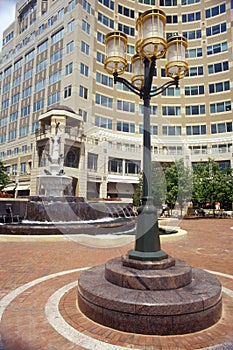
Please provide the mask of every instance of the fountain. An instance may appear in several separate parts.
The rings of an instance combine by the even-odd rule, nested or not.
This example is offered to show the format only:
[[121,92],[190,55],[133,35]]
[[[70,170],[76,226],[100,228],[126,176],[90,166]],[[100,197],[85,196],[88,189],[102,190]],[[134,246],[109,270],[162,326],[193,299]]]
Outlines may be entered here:
[[56,124],[54,137],[51,137],[52,149],[51,156],[47,154],[48,161],[50,162],[49,169],[50,170],[44,169],[45,175],[40,175],[37,177],[38,185],[38,191],[39,195],[43,195],[47,197],[51,196],[58,197],[63,197],[65,191],[69,191],[72,181],[71,177],[65,175],[63,168],[63,161],[62,163],[63,156],[60,152],[60,137],[58,134],[59,126],[60,122],[56,123]]

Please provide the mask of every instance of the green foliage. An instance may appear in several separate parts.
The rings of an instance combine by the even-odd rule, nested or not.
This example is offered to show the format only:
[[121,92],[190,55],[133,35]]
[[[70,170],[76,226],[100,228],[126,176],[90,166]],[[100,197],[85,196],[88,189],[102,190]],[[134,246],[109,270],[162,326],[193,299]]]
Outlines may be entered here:
[[167,185],[167,189],[166,202],[172,208],[177,202],[182,210],[185,203],[191,200],[192,192],[192,173],[189,167],[186,167],[182,159],[180,159],[173,164],[165,170],[165,176]]
[[154,199],[154,204],[157,209],[161,209],[162,205],[165,201],[167,191],[166,180],[165,176],[164,171],[159,162],[153,162],[152,165],[152,192]]
[[6,169],[3,163],[2,162],[1,160],[0,163],[0,193],[4,187],[9,183],[9,178],[6,172]]
[[214,206],[214,202],[217,201],[221,203],[221,207],[230,206],[230,204],[233,200],[233,169],[227,168],[223,170],[220,169],[218,163],[213,160],[214,159],[209,159],[207,163],[204,162],[196,164],[193,170],[193,196],[192,201],[201,204],[206,204],[208,203],[212,206]]
[[143,173],[141,170],[139,173],[139,181],[135,192],[133,196],[133,206],[139,207],[140,205],[141,207],[142,188],[143,182]]

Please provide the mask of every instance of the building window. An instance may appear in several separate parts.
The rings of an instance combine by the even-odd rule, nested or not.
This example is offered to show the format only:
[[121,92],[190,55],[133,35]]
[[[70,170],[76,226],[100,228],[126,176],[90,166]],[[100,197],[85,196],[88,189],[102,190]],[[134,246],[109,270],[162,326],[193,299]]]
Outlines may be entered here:
[[20,173],[22,174],[26,174],[26,162],[22,162],[20,165]]
[[81,85],[79,87],[79,96],[85,99],[89,98],[88,97],[88,89],[85,87]]
[[61,29],[56,33],[51,36],[51,43],[52,45],[61,40],[64,36],[64,28]]
[[48,21],[48,27],[51,27],[54,23],[54,16],[53,16],[49,18]]
[[72,20],[72,21],[68,23],[67,28],[67,32],[72,32],[74,30],[75,24],[75,20]]
[[219,113],[229,111],[231,111],[231,101],[224,101],[226,102],[222,102],[214,103],[210,104],[210,113],[214,114],[215,113]]
[[97,40],[99,43],[104,44],[105,42],[105,35],[102,33],[98,31],[97,32]]
[[205,113],[205,105],[190,105],[192,106],[187,106],[185,107],[186,115],[189,116],[204,115]]
[[181,0],[181,4],[184,5],[188,5],[196,3],[199,3],[201,1],[199,0]]
[[96,104],[101,105],[103,107],[111,108],[113,107],[112,103],[113,105],[113,98],[111,98],[107,96],[96,93],[96,101],[95,99]]
[[22,145],[22,153],[27,153],[27,145]]
[[134,123],[130,123],[121,121],[117,121],[117,131],[119,131],[131,133],[135,133],[135,125]]
[[16,121],[18,118],[18,111],[14,111],[16,112],[11,113],[9,119],[10,123]]
[[33,107],[33,112],[35,112],[44,108],[44,99],[40,100],[36,100],[38,101],[34,102]]
[[181,107],[179,106],[162,106],[162,115],[165,116],[180,116],[181,114]]
[[71,95],[72,89],[72,85],[70,85],[64,88],[64,98],[70,97]]
[[177,6],[177,0],[160,0],[160,6]]
[[96,72],[96,82],[107,86],[113,87],[113,78],[110,77],[106,75],[102,74],[98,72]]
[[214,45],[207,46],[207,55],[211,55],[221,53],[219,52],[224,52],[228,50],[228,44],[227,42],[223,42],[223,43],[214,44]]
[[38,130],[39,126],[39,122],[37,121],[35,122],[33,122],[32,125],[32,133],[34,133]]
[[47,65],[47,59],[46,59],[42,61],[37,64],[36,69],[36,73],[37,73],[45,69],[46,69]]
[[117,109],[120,110],[127,112],[134,113],[135,111],[135,105],[134,103],[122,100],[117,100]]
[[89,24],[84,20],[82,20],[82,30],[88,34],[90,34],[90,24]]
[[162,126],[162,135],[165,136],[174,136],[179,135],[177,136],[181,135],[181,126],[174,126],[171,125],[167,126]]
[[213,64],[208,65],[208,72],[209,74],[213,74],[228,70],[229,70],[229,66],[228,61],[223,61],[225,62],[221,62]]
[[2,109],[4,109],[8,108],[9,104],[9,99],[6,99],[2,101]]
[[201,12],[194,12],[187,14],[183,14],[182,17],[182,23],[197,21],[201,20]]
[[62,8],[62,9],[58,11],[57,19],[60,20],[64,17],[64,8]]
[[82,0],[82,6],[85,11],[89,14],[91,13],[91,4],[85,0]]
[[123,165],[123,160],[121,159],[114,158],[110,158],[108,162],[108,171],[111,173],[122,173]]
[[126,25],[119,23],[118,24],[118,30],[124,32],[126,35],[133,36],[135,35],[135,29],[132,27],[130,27]]
[[38,35],[42,34],[43,33],[45,29],[45,25],[43,23],[40,27],[39,25],[38,31]]
[[62,60],[62,55],[63,49],[60,49],[60,50],[54,53],[50,56],[50,63],[52,64],[60,60],[61,58]]
[[134,10],[131,9],[127,7],[121,6],[123,5],[118,5],[118,13],[123,15],[127,17],[134,18],[135,18],[135,15]]
[[162,92],[162,96],[180,96],[180,88],[168,87],[170,88],[168,88]]
[[23,59],[22,57],[21,59],[20,59],[16,62],[14,64],[14,70],[16,70],[22,67]]
[[226,5],[224,2],[223,4],[216,6],[206,10],[205,13],[206,14],[206,18],[208,18],[213,17],[226,12]]
[[13,130],[9,132],[8,135],[8,141],[10,141],[15,140],[17,135],[17,131],[15,130]]
[[196,67],[189,67],[188,73],[187,76],[201,76],[205,73],[204,72],[203,66],[200,66]]
[[95,126],[108,129],[112,129],[112,120],[108,118],[100,116],[97,116],[96,114],[95,119]]
[[114,1],[110,0],[98,0],[98,2],[111,9],[112,10],[114,10]]
[[126,160],[125,163],[125,174],[139,174],[140,164],[140,162],[138,161],[132,162],[134,161]]
[[72,52],[74,48],[74,41],[72,41],[68,43],[66,47],[66,53],[68,54]]
[[70,11],[74,9],[76,4],[76,0],[71,0],[68,4],[68,11]]
[[193,58],[202,57],[203,53],[202,52],[202,48],[193,48],[195,49],[191,49],[187,50],[187,57],[189,58]]
[[33,48],[33,50],[29,52],[29,53],[25,55],[25,61],[26,63],[33,59],[35,54],[35,50]]
[[68,75],[72,73],[73,71],[73,62],[70,63],[65,66],[65,75]]
[[30,87],[24,89],[22,92],[22,98],[25,98],[31,95],[32,93],[32,86],[28,86]]
[[24,72],[24,81],[32,77],[33,73],[33,69],[31,68],[32,69],[28,69],[28,70]]
[[52,104],[56,103],[60,101],[60,91],[56,92],[48,96],[48,106]]
[[206,125],[193,125],[189,126],[186,126],[186,135],[190,136],[191,135],[202,135],[206,134]]
[[209,84],[209,92],[210,94],[215,93],[217,93],[225,91],[230,90],[230,81],[224,81],[226,82],[222,82],[211,84]]
[[21,108],[21,118],[22,118],[30,114],[30,105],[28,105]]
[[53,84],[61,80],[62,75],[62,71],[60,70],[54,73],[49,76],[49,85],[52,84]]
[[211,133],[214,134],[219,133],[223,133],[232,132],[233,131],[232,126],[232,122],[223,122],[221,123],[211,124]]
[[114,27],[114,23],[113,19],[109,18],[101,13],[102,12],[98,12],[98,22],[101,23],[106,26],[111,28],[112,30]]
[[193,30],[189,31],[183,32],[183,36],[189,40],[193,40],[201,38],[202,36],[201,30]]
[[48,47],[48,39],[42,43],[41,44],[37,46],[37,54],[39,54],[46,50]]
[[204,94],[204,85],[199,85],[201,86],[186,86],[185,89],[185,95],[187,96],[196,95],[200,95]]
[[44,87],[45,89],[46,83],[46,79],[42,79],[36,83],[35,86],[35,92],[37,92],[43,89]]
[[[4,85],[3,86],[2,92],[5,93],[9,91],[10,89],[10,82],[9,82]],[[19,84],[15,84],[15,79],[13,82],[13,86],[15,86]]]
[[87,78],[89,74],[89,67],[83,63],[81,61],[80,66],[80,72],[81,74],[86,76]]
[[17,175],[17,167],[18,169],[17,164],[13,164],[12,167],[12,175],[15,175],[13,176]]
[[88,162],[87,167],[88,165],[88,170],[94,171],[98,171],[97,170],[98,155],[97,154],[89,153],[88,154]]
[[29,126],[27,125],[23,126],[19,129],[19,137],[23,137],[28,135],[29,131]]
[[81,41],[81,51],[87,55],[89,55],[90,49],[89,45],[83,41]]
[[96,59],[97,61],[98,62],[102,64],[104,64],[105,56],[106,55],[101,52],[97,51]]
[[221,33],[226,32],[226,28],[227,28],[226,22],[223,23],[209,27],[206,28],[206,35],[207,37],[210,36],[216,35]]

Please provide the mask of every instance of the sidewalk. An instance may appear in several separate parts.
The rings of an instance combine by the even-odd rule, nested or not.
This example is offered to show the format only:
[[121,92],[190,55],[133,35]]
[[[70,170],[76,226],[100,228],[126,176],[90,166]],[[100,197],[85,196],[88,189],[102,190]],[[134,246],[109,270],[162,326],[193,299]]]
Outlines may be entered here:
[[36,241],[17,241],[2,241],[0,236],[0,259],[1,263],[0,288],[0,315],[2,319],[0,328],[2,340],[1,350],[74,350],[78,349],[103,350],[137,349],[152,350],[187,350],[208,348],[221,350],[226,349],[233,349],[233,231],[233,219],[198,219],[196,220],[184,220],[178,224],[183,229],[187,231],[187,235],[181,237],[176,241],[167,241],[163,239],[162,249],[172,256],[184,260],[190,264],[200,268],[209,270],[217,276],[223,285],[223,317],[216,325],[203,331],[188,335],[163,337],[157,336],[145,336],[120,332],[99,325],[89,320],[78,311],[75,304],[77,279],[82,270],[89,267],[104,263],[110,258],[120,256],[128,251],[134,245],[128,240],[114,240],[104,248],[99,247],[99,243],[91,240],[84,245],[73,241],[66,237],[62,240]]

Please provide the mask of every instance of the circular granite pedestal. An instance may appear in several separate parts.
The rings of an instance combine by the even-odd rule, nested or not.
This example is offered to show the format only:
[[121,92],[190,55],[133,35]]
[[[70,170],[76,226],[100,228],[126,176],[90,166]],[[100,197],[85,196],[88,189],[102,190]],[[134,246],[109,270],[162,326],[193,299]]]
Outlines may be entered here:
[[111,259],[104,265],[99,265],[84,272],[80,275],[78,283],[78,307],[89,318],[101,324],[121,331],[152,335],[170,335],[190,333],[201,330],[213,325],[220,319],[222,311],[221,284],[214,276],[200,269],[195,268],[182,261],[170,258],[163,262],[165,268],[161,268],[161,263],[158,263],[158,268],[153,264],[147,263],[144,267],[137,261],[128,261],[127,257]]

